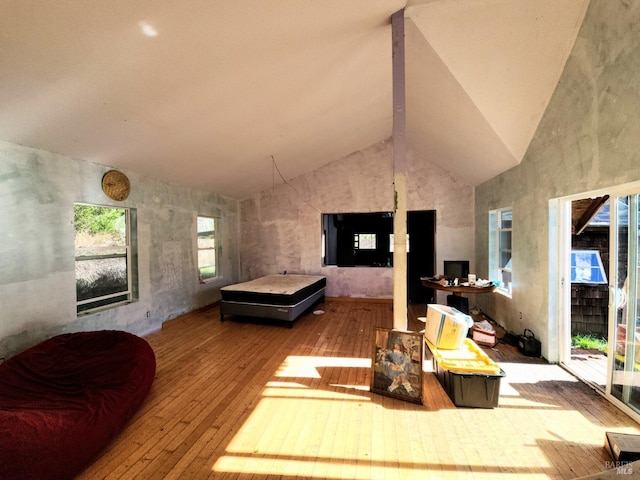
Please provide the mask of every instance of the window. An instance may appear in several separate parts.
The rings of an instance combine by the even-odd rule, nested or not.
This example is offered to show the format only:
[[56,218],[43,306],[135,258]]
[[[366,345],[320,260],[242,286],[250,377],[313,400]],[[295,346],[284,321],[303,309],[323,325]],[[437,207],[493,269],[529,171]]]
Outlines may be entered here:
[[572,250],[571,255],[571,283],[599,284],[607,284],[607,277],[601,259],[599,251],[595,250]]
[[393,214],[389,212],[369,212],[365,213],[348,213],[322,214],[322,256],[324,265],[333,265],[341,267],[380,267],[391,266],[392,258],[389,241],[390,235],[393,231]]
[[216,229],[216,222],[214,218],[209,217],[197,216],[197,242],[198,258],[199,280],[201,284],[217,277],[216,260],[217,262],[216,241],[215,235]]
[[74,204],[75,246],[75,263],[77,306],[77,314],[134,300],[136,274],[135,255],[131,240],[135,231],[135,210],[131,209],[80,204]]
[[376,233],[358,233],[354,235],[354,248],[361,250],[376,250]]
[[489,225],[490,230],[489,243],[489,271],[490,279],[497,284],[499,288],[511,295],[512,281],[512,211],[510,208],[491,211]]
[[[389,252],[392,253],[394,252],[394,235],[393,233],[389,235]],[[406,252],[409,253],[410,251],[410,238],[408,232],[406,235]]]

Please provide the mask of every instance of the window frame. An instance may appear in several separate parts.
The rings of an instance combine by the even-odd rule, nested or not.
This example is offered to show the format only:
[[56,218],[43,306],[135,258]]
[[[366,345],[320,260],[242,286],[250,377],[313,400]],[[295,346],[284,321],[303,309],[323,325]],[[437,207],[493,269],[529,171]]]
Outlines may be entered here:
[[[390,233],[389,236],[389,253],[394,253],[394,233]],[[410,235],[408,232],[406,235],[406,253],[410,253]]]
[[[82,316],[133,302],[137,299],[137,253],[136,248],[137,230],[136,225],[137,219],[136,210],[128,207],[96,204],[80,202],[74,202],[74,208],[79,205],[124,211],[125,221],[125,243],[118,248],[124,248],[125,253],[83,256],[77,256],[74,248],[74,266],[80,261],[88,261],[113,258],[125,258],[127,286],[125,290],[82,300],[78,300],[77,287],[76,288],[76,316]],[[82,307],[91,304],[96,304],[95,306],[83,309]],[[99,250],[114,247],[94,247]],[[110,299],[117,299],[122,297],[126,298],[109,302]],[[74,230],[74,246],[75,244],[75,228]],[[77,286],[77,276],[74,275],[76,279]]]
[[[195,244],[196,264],[198,275],[198,282],[201,284],[205,284],[213,282],[220,278],[219,253],[219,244],[218,237],[220,221],[218,217],[210,215],[196,214],[195,231]],[[199,218],[201,218],[213,221],[213,237],[214,247],[206,247],[200,248],[198,241],[200,237],[199,224]],[[201,270],[200,261],[200,252],[211,250],[214,252],[214,263],[215,272],[214,276],[206,278],[202,278]]]
[[[609,281],[601,258],[600,251],[595,249],[572,249],[570,253],[570,282],[573,284],[596,285],[608,285]],[[579,270],[578,260],[581,256],[584,260],[585,255],[591,256],[589,264],[590,276],[588,280],[577,275],[577,271]],[[597,270],[599,278],[594,279],[593,270]],[[594,266],[593,260],[595,259],[596,261]]]
[[[342,213],[321,213],[321,261],[323,267],[355,268],[370,267],[390,267],[392,262],[388,250],[388,234],[393,232],[393,212],[344,212]],[[376,248],[366,248],[361,244],[359,235],[376,235]]]
[[[512,293],[513,279],[513,267],[512,263],[513,257],[513,207],[500,208],[489,212],[489,279],[495,283],[498,291],[510,297]],[[511,227],[503,227],[503,216],[508,213],[511,215]],[[500,264],[503,252],[509,252],[509,259],[504,266]],[[510,248],[505,248],[503,244],[504,233],[508,233]],[[512,280],[505,285],[505,273]]]
[[378,246],[377,234],[368,232],[361,232],[357,233],[354,233],[354,249],[359,250],[364,250],[373,251],[377,250]]

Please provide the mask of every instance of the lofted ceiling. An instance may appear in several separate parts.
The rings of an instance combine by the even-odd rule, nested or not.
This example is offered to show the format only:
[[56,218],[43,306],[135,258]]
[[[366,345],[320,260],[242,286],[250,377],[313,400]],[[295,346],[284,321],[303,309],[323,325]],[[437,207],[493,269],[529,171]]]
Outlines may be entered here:
[[420,158],[438,164],[474,186],[520,163],[558,81],[586,11],[588,0],[306,0],[159,2],[155,0],[113,0],[109,2],[9,0],[0,4],[0,140],[26,145],[241,199],[274,185],[274,164],[286,180],[391,137],[392,127],[391,14],[405,7],[407,144]]

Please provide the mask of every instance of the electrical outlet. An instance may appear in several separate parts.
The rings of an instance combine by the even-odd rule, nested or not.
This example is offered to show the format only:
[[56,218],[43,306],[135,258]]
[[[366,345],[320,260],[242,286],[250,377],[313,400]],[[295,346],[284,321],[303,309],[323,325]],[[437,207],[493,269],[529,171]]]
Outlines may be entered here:
[[519,318],[522,319],[523,318],[522,313],[520,310],[519,314]]
[[149,318],[151,317],[151,312],[149,311],[146,312],[146,317]]

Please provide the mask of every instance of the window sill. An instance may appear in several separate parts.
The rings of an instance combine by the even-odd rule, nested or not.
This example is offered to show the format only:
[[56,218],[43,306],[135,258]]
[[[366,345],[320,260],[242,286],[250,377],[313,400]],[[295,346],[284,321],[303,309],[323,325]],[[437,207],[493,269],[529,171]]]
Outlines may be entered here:
[[115,302],[111,304],[104,305],[81,311],[82,312],[77,312],[76,316],[79,317],[99,313],[115,308],[133,303],[137,301],[137,299],[128,300],[123,301],[119,302]]
[[216,277],[214,278],[208,279],[203,281],[199,281],[198,284],[202,287],[214,287],[218,286],[223,285],[224,281],[223,277]]
[[494,293],[496,293],[510,299],[512,298],[512,293],[505,289],[499,287],[495,289]]

